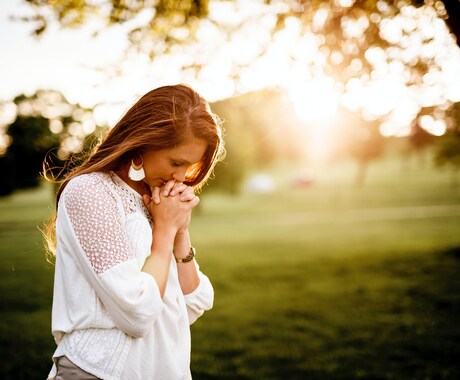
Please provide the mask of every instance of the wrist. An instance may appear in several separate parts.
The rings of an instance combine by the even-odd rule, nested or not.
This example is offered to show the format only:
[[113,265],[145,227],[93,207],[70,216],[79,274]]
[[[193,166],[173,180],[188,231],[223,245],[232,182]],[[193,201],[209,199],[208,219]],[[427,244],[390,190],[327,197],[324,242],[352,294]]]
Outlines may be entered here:
[[188,227],[186,228],[179,228],[181,229],[177,230],[176,237],[180,238],[186,236],[188,236],[189,230],[188,232]]
[[186,256],[184,257],[179,257],[174,253],[173,252],[176,262],[179,263],[187,263],[193,260],[195,256],[196,252],[195,248],[192,246],[190,246],[190,248]]
[[152,240],[151,253],[157,255],[161,256],[170,257],[173,252],[174,239],[176,231],[165,226],[164,228],[160,226],[154,226],[152,234]]
[[158,225],[154,225],[152,233],[153,233],[153,236],[158,238],[161,237],[165,239],[170,239],[174,240],[176,235],[178,231],[175,228],[167,226]]

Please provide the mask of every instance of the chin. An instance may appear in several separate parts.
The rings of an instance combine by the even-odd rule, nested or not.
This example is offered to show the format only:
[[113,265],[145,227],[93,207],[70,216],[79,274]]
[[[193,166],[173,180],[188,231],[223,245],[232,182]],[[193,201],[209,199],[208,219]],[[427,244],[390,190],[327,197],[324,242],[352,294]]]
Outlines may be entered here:
[[156,179],[154,180],[146,182],[147,184],[152,187],[162,187],[166,182],[160,179]]

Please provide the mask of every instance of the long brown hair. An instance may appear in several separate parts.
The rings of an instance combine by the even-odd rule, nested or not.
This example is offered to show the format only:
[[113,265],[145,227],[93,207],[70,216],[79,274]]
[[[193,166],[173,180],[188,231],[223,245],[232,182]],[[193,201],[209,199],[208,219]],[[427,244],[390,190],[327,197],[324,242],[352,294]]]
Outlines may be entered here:
[[[202,139],[207,142],[207,148],[201,161],[191,167],[187,173],[184,183],[198,190],[208,179],[216,163],[223,158],[225,152],[222,136],[222,127],[219,118],[213,113],[205,99],[187,85],[180,84],[176,85],[165,86],[154,89],[144,95],[127,111],[113,128],[105,135],[100,144],[95,147],[84,162],[70,171],[62,181],[57,192],[56,206],[65,187],[71,179],[79,175],[95,172],[103,172],[116,171],[131,161],[132,158],[147,151],[171,149],[178,146],[191,137]],[[48,248],[52,253],[55,249],[55,240],[54,236],[55,218],[45,227],[44,233]],[[47,169],[43,173],[47,179]]]

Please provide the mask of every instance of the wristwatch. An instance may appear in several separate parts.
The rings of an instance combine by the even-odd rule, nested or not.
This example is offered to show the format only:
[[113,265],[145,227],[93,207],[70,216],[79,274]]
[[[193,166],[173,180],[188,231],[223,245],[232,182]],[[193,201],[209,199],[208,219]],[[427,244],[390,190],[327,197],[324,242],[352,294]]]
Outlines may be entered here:
[[190,250],[187,256],[183,258],[179,258],[175,257],[176,262],[179,263],[187,263],[194,259],[196,252],[195,248],[192,246],[191,245]]

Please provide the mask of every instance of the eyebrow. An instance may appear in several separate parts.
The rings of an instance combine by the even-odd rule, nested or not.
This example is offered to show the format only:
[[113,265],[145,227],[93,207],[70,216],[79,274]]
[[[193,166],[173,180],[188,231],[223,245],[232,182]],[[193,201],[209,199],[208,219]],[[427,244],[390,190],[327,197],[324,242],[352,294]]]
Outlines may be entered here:
[[182,159],[172,159],[175,161],[179,163],[185,164],[190,166],[191,165],[192,165],[188,160]]

